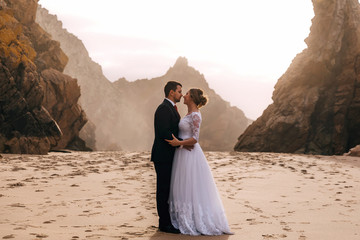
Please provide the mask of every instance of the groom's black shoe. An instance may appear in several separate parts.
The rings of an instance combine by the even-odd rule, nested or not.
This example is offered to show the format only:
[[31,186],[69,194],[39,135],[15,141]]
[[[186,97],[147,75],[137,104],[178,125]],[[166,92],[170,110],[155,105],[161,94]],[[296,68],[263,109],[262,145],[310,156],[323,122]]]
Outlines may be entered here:
[[181,233],[180,232],[179,230],[175,228],[171,225],[166,225],[168,226],[159,226],[159,230],[163,232],[177,234]]

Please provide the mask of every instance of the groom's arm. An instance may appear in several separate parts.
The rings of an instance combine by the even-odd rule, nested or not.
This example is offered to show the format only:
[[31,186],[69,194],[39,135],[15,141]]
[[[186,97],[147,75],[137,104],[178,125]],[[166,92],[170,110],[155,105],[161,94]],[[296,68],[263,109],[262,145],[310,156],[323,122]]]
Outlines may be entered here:
[[155,126],[158,131],[158,135],[160,138],[165,140],[166,139],[171,140],[172,138],[171,126],[170,122],[171,118],[171,113],[167,107],[165,106],[160,106],[156,112],[155,117]]

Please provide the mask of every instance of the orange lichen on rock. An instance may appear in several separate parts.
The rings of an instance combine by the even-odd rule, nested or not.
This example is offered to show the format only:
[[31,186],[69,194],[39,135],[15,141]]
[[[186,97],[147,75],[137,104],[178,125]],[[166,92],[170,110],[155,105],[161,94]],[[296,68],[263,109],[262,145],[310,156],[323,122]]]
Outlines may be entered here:
[[[67,63],[68,59],[61,49],[59,43],[51,39],[50,35],[43,30],[35,21],[37,5],[37,0],[20,0],[4,2],[0,0],[0,110],[0,152],[13,153],[45,154],[58,145],[61,139],[62,148],[74,142],[81,142],[78,134],[81,128],[86,122],[86,116],[77,102],[80,95],[80,91],[75,80],[61,73]],[[73,96],[66,95],[67,92],[56,92],[56,97],[62,96],[67,105],[61,109],[57,109],[62,114],[60,120],[64,133],[57,122],[58,120],[53,118],[51,114],[42,104],[44,97],[51,93],[44,91],[40,81],[51,82],[51,79],[41,77],[40,72],[52,68],[58,70],[57,74],[60,78],[53,82],[55,85],[64,86],[72,90]],[[68,113],[67,109],[75,109],[80,110],[73,114]],[[78,146],[85,148],[85,144]]]
[[16,69],[21,62],[25,63],[25,62],[29,61],[33,62],[36,56],[36,52],[31,46],[30,42],[28,40],[23,34],[23,30],[21,24],[14,18],[6,13],[6,11],[0,11],[0,55],[4,57],[9,65],[10,69]]

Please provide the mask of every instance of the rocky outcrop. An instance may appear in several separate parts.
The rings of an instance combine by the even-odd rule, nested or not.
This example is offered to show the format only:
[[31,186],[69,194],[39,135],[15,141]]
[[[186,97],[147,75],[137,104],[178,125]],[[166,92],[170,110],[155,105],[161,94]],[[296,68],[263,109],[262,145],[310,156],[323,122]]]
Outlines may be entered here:
[[60,47],[60,43],[51,39],[51,36],[42,29],[35,21],[37,9],[38,5],[36,0],[5,0],[9,9],[11,9],[13,13],[15,18],[19,21],[23,28],[24,33],[29,39],[32,45],[36,52],[36,56],[34,60],[35,63],[39,72],[45,69],[49,68],[53,68],[61,72],[65,69],[64,68],[68,61],[67,57],[61,49]]
[[278,80],[273,93],[273,102],[255,122],[240,136],[234,149],[238,151],[261,151],[318,154],[342,154],[360,143],[360,8],[358,0],[313,0],[315,16],[312,22],[311,32],[306,41],[308,48],[296,56],[286,73]]
[[[50,80],[45,76],[41,76],[39,70],[54,68],[62,71],[67,61],[67,58],[60,48],[58,43],[50,39],[48,34],[41,29],[34,21],[37,7],[37,1],[29,0],[6,1],[1,0],[0,3],[0,152],[15,153],[21,153],[44,154],[57,147],[59,143],[64,143],[63,136],[67,136],[69,129],[74,130],[78,125],[73,128],[69,126],[61,128],[51,114],[43,104],[44,96],[46,100],[49,93],[45,91],[41,83]],[[86,121],[85,115],[77,115],[78,121]],[[68,83],[58,81],[59,86]]]
[[55,145],[60,138],[61,132],[57,124],[44,107],[41,105],[43,97],[43,90],[40,84],[40,77],[33,62],[35,58],[36,54],[28,38],[24,35],[22,25],[13,17],[11,9],[6,8],[0,9],[0,152],[21,153],[33,153],[42,154],[46,153],[50,150],[51,145]]
[[[63,133],[61,139],[53,149],[54,150],[66,149],[71,142],[71,146],[80,146],[84,143],[78,138],[80,129],[84,126],[87,121],[86,116],[78,103],[78,100],[80,96],[80,89],[76,79],[72,78],[53,69],[48,69],[41,72],[42,79],[41,84],[44,90],[45,94],[42,104],[49,112],[58,124]],[[77,144],[78,140],[82,143]],[[84,146],[86,150],[90,150]]]
[[[81,89],[80,103],[86,112],[91,122],[95,124],[96,148],[100,150],[150,150],[153,142],[153,115],[158,105],[163,100],[163,87],[168,80],[177,80],[183,83],[185,90],[192,86],[203,88],[210,98],[209,105],[203,108],[202,113],[204,118],[201,131],[201,143],[203,148],[207,150],[231,150],[233,144],[248,124],[248,120],[240,110],[226,102],[209,87],[203,75],[188,65],[186,58],[179,58],[175,65],[163,76],[149,80],[147,79],[129,82],[124,78],[112,83],[105,78],[99,65],[91,60],[85,47],[79,39],[65,30],[55,16],[49,14],[47,10],[39,7],[36,20],[52,37],[61,43],[61,47],[69,58],[69,62],[65,68],[64,72],[73,77],[77,78]],[[84,138],[88,144],[90,138]],[[86,135],[91,136],[89,132],[80,136]]]
[[[127,141],[134,141],[134,145],[138,139],[143,139],[147,149],[150,149],[153,141],[153,119],[154,113],[158,105],[163,101],[164,95],[163,88],[168,80],[176,80],[182,83],[183,87],[184,93],[191,88],[195,87],[203,89],[209,98],[209,102],[205,107],[201,109],[203,119],[201,127],[201,131],[200,144],[204,150],[223,151],[229,150],[239,134],[247,127],[248,120],[242,111],[235,107],[231,107],[229,103],[225,101],[210,88],[203,75],[193,68],[189,66],[186,58],[180,57],[173,66],[169,69],[165,75],[160,77],[149,80],[146,79],[133,82],[129,82],[123,79],[114,82],[114,86],[120,91],[131,107],[129,111],[128,120],[128,124],[137,120],[136,124],[124,126],[133,126],[129,129],[123,128],[123,132],[127,131],[128,136],[136,136],[136,138]],[[187,110],[185,105],[178,103],[180,113],[183,117],[186,114]],[[140,118],[141,122],[138,122]]]
[[351,148],[349,152],[344,154],[345,156],[349,156],[360,157],[360,145],[358,145],[353,148]]

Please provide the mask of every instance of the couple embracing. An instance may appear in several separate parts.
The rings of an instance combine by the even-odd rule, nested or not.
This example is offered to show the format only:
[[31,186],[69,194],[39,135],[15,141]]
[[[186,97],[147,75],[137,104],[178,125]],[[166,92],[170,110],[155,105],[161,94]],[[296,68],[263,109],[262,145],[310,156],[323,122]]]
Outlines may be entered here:
[[[231,234],[222,203],[213,178],[211,171],[204,154],[198,142],[199,138],[200,125],[202,119],[199,109],[207,103],[207,98],[203,95],[203,91],[199,89],[190,89],[183,97],[182,92],[182,85],[174,81],[170,81],[164,86],[165,97],[164,101],[159,105],[155,113],[154,125],[155,129],[155,138],[151,155],[151,161],[153,161],[157,177],[156,193],[157,207],[159,218],[159,230],[164,232],[173,233],[179,233],[193,235],[212,235]],[[181,119],[176,107],[176,103],[180,102],[181,96],[188,108],[188,112],[186,116]]]

